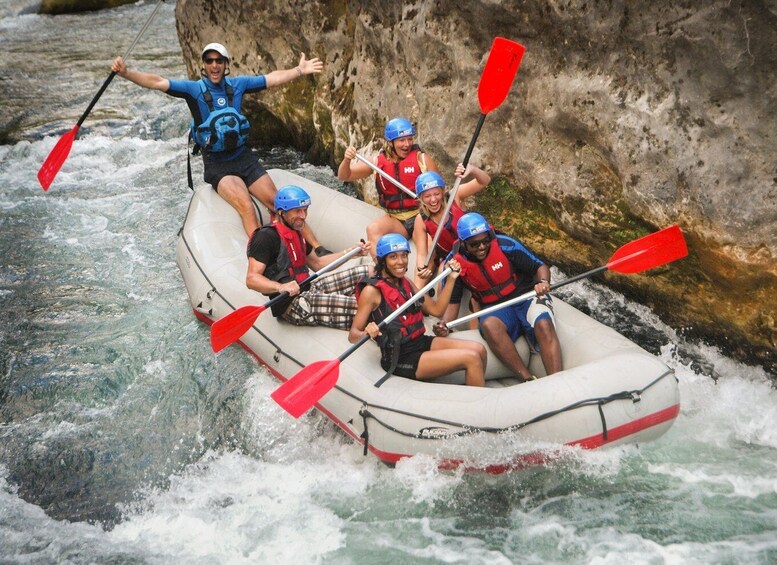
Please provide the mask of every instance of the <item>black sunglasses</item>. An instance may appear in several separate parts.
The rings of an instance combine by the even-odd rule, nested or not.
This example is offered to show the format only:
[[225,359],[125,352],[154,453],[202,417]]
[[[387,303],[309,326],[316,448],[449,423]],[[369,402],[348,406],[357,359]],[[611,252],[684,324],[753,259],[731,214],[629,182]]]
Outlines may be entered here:
[[492,237],[488,236],[483,239],[479,240],[472,240],[474,239],[465,240],[465,245],[470,249],[477,249],[483,247],[488,247],[492,240]]
[[226,59],[220,57],[218,58],[207,58],[203,59],[204,63],[209,64],[216,63],[220,65],[225,63]]

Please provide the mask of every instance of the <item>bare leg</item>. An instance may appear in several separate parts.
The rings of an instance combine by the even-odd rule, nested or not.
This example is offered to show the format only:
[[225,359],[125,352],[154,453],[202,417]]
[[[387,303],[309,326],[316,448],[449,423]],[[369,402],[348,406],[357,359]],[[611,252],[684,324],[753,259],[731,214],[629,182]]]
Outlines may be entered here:
[[269,174],[265,173],[248,187],[248,191],[270,210],[274,210],[274,200],[277,192],[277,188]]
[[[477,342],[465,342],[461,340],[453,340],[449,338],[436,337],[433,342],[432,349],[422,354],[416,373],[416,378],[425,380],[439,377],[461,369],[465,370],[465,383],[470,386],[485,386],[483,357],[478,349],[482,349],[485,355],[485,348]],[[461,347],[465,343],[469,343],[473,346]]]
[[507,332],[507,328],[501,320],[495,317],[490,317],[483,321],[481,328],[484,336],[489,346],[498,359],[510,369],[515,374],[525,380],[531,379],[531,374],[520,357],[515,346]]
[[540,355],[547,374],[547,376],[562,370],[561,352],[559,340],[553,324],[549,319],[544,318],[537,321],[534,328],[535,336],[540,349]]
[[408,234],[403,224],[387,214],[372,221],[367,227],[367,239],[372,243],[371,254],[375,260],[375,251],[379,238],[388,233],[397,233],[407,238]]
[[240,176],[228,175],[219,180],[217,193],[236,210],[240,215],[244,228],[249,238],[259,226],[255,209],[247,188]]

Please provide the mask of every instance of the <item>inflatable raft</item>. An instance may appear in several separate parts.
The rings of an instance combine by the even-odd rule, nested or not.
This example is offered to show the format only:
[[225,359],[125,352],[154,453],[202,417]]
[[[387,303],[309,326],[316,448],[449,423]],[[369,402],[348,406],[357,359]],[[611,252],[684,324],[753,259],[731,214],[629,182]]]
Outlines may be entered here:
[[[500,472],[537,460],[565,445],[587,448],[655,440],[668,430],[680,411],[677,377],[664,363],[618,333],[556,298],[554,302],[564,370],[552,376],[520,384],[489,350],[486,388],[463,387],[463,372],[428,383],[392,376],[379,387],[373,386],[383,375],[377,346],[369,341],[341,363],[337,385],[316,404],[316,408],[381,460],[392,465],[402,458],[422,454],[434,457],[441,468],[463,467]],[[177,260],[196,316],[209,325],[243,305],[262,305],[269,299],[245,287],[247,239],[238,214],[209,187],[202,187],[194,192],[177,244]],[[335,359],[349,347],[347,332],[320,327],[298,327],[276,320],[268,310],[261,315],[239,343],[256,357],[277,379],[284,381],[314,361]],[[352,246],[364,237],[366,225],[383,211],[361,201],[283,170],[269,171],[277,187],[289,184],[301,185],[312,197],[307,219],[322,244],[335,251]],[[540,357],[521,337],[516,346],[531,371],[537,375],[545,375]],[[456,331],[450,337],[483,341],[476,330]],[[279,410],[279,417],[292,417]]]

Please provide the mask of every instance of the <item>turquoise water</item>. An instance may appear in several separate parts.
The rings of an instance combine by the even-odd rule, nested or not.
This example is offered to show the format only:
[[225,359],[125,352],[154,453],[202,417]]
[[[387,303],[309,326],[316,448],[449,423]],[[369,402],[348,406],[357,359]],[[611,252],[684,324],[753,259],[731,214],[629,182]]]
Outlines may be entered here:
[[[123,52],[154,7],[149,2],[100,13],[53,18],[20,14],[24,1],[0,9],[0,43],[8,57],[0,61],[1,85],[12,116],[8,143],[0,146],[0,438],[0,562],[17,563],[398,563],[777,563],[777,392],[765,371],[738,363],[703,344],[687,342],[649,310],[597,285],[573,284],[564,295],[660,356],[679,376],[683,409],[674,427],[656,443],[588,452],[569,450],[556,463],[500,476],[438,472],[433,458],[417,457],[389,469],[368,456],[317,412],[293,421],[268,397],[277,383],[239,347],[213,356],[206,327],[195,320],[174,260],[174,247],[190,194],[184,183],[187,110],[181,102],[117,81],[105,93],[48,194],[41,190],[34,175],[60,135],[72,127],[104,79],[113,54]],[[171,76],[184,75],[171,7],[166,5],[133,54],[139,66]],[[339,186],[329,169],[303,164],[295,152],[278,148],[261,153],[265,165],[287,168],[331,186]]]

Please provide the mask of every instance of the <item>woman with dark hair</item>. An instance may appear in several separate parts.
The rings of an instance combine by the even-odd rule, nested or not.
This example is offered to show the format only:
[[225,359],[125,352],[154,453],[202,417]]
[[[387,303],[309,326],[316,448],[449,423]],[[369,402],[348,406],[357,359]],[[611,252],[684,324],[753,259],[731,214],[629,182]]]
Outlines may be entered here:
[[[485,386],[486,349],[482,344],[472,341],[425,335],[424,314],[440,316],[444,313],[450,299],[453,284],[445,285],[436,301],[427,294],[401,316],[395,320],[382,332],[378,326],[380,322],[412,297],[418,291],[407,277],[409,246],[408,240],[398,234],[387,234],[380,238],[376,250],[377,260],[374,277],[360,282],[357,286],[357,310],[349,332],[349,342],[356,343],[367,333],[381,348],[381,366],[387,373],[412,379],[427,380],[443,376],[458,370],[465,370],[465,384],[472,386]],[[447,264],[452,270],[450,277],[454,280],[459,276],[460,267],[455,260]]]

